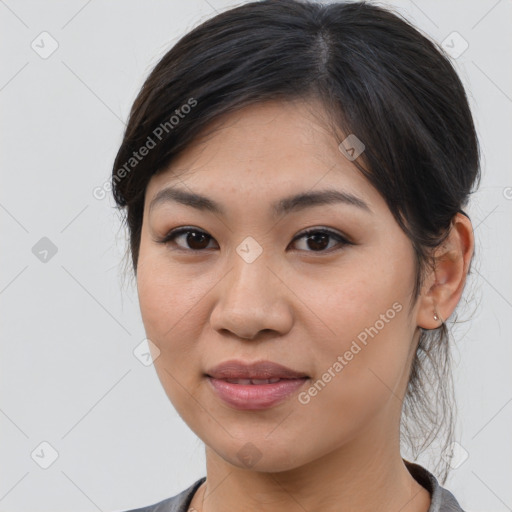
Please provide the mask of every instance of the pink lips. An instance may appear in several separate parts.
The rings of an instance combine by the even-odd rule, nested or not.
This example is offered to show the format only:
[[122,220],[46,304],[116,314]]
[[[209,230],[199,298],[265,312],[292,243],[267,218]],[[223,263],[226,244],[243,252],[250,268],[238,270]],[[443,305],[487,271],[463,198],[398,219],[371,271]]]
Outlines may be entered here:
[[276,363],[265,361],[253,363],[244,363],[240,361],[232,360],[220,364],[206,372],[210,384],[218,396],[228,404],[238,409],[249,410],[265,409],[283,400],[303,385],[309,377],[305,374],[291,369]]

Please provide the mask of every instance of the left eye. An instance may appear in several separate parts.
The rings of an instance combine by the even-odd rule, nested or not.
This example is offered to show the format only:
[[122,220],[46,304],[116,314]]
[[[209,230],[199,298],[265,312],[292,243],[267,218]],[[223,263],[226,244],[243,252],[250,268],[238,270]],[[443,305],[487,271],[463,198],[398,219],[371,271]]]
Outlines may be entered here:
[[[162,240],[157,241],[166,245],[171,244],[178,245],[179,249],[186,250],[190,250],[194,252],[199,252],[207,248],[210,241],[215,240],[210,235],[200,230],[185,227],[175,229],[169,232]],[[291,243],[303,239],[311,251],[306,250],[306,252],[328,252],[324,249],[331,249],[328,239],[334,239],[340,247],[352,244],[347,239],[340,234],[327,229],[311,229],[300,234],[293,239]],[[181,238],[188,247],[184,247],[175,241]]]
[[325,229],[311,229],[295,237],[292,242],[305,238],[305,243],[314,250],[306,252],[328,252],[324,250],[329,244],[329,239],[334,239],[341,247],[350,243],[347,239],[338,233]]

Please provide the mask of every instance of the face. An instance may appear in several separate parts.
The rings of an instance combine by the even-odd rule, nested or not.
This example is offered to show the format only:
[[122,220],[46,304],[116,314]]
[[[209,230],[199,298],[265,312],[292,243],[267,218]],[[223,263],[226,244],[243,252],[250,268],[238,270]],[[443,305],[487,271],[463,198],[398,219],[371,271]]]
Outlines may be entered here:
[[[178,413],[204,443],[227,462],[244,468],[243,451],[253,450],[261,471],[281,471],[298,467],[337,450],[345,450],[359,442],[382,445],[396,430],[417,331],[414,309],[409,309],[415,276],[414,250],[381,196],[342,153],[334,136],[319,122],[320,104],[269,102],[244,108],[222,120],[207,139],[200,139],[173,161],[171,167],[153,177],[147,186],[137,276],[139,300],[146,333],[153,346],[154,362],[160,381]],[[254,401],[240,399],[238,406],[223,400],[206,374],[215,366],[230,359],[246,363],[273,361],[306,375],[287,395],[270,405],[256,406]],[[188,201],[176,191],[204,196],[208,201]],[[303,194],[318,194],[308,200],[287,200]]]

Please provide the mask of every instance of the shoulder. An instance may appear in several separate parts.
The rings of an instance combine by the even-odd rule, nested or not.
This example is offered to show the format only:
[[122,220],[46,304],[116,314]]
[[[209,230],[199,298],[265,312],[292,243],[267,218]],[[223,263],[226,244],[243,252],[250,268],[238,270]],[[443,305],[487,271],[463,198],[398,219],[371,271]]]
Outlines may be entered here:
[[452,493],[440,485],[436,477],[421,465],[409,462],[404,459],[406,466],[413,477],[424,487],[430,492],[431,498],[431,505],[428,512],[464,512],[460,505]]
[[144,507],[127,511],[124,512],[187,512],[190,503],[194,494],[199,487],[206,479],[206,477],[202,477],[180,493],[172,497],[163,500],[154,504]]

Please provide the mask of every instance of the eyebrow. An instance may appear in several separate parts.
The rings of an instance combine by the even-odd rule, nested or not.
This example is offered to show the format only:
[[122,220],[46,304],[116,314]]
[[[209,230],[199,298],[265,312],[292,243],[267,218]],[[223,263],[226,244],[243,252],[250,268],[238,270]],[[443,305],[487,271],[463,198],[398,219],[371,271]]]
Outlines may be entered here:
[[[347,192],[334,189],[325,189],[325,190],[305,192],[290,196],[274,202],[271,206],[273,214],[277,216],[299,211],[315,206],[342,203],[357,207],[370,213],[373,213],[371,209],[363,200],[352,194]],[[159,191],[152,200],[149,207],[149,213],[158,205],[165,203],[177,203],[203,211],[207,211],[221,215],[225,215],[225,210],[219,203],[203,195],[172,187],[168,187]]]

